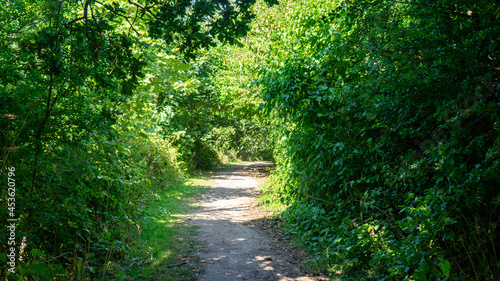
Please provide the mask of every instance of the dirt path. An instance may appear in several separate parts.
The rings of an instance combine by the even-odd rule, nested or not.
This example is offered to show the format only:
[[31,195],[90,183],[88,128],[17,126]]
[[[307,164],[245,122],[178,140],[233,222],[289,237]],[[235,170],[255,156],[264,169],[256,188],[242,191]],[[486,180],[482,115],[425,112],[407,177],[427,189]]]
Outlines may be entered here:
[[266,162],[257,162],[237,165],[224,169],[214,175],[212,188],[206,194],[201,208],[197,210],[192,222],[198,227],[198,235],[194,238],[201,247],[197,254],[200,258],[205,267],[199,277],[199,281],[250,280],[321,280],[317,278],[311,277],[302,270],[301,258],[297,257],[298,253],[277,239],[276,235],[262,229],[262,214],[255,205],[255,197],[260,180],[252,176],[257,171],[270,164]]

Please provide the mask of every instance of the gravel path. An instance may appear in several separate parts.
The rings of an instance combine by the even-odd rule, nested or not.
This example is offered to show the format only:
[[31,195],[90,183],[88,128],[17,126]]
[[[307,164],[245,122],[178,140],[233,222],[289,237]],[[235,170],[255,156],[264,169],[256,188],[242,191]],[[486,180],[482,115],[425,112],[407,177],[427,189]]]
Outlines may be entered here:
[[255,207],[257,188],[262,180],[254,177],[258,171],[271,163],[265,162],[255,162],[235,165],[220,171],[214,175],[212,187],[206,194],[201,208],[197,209],[192,221],[198,228],[198,235],[194,238],[200,247],[197,253],[205,267],[199,275],[199,281],[252,280],[263,280],[267,281],[278,280],[321,280],[305,273],[302,269],[302,260],[297,251],[292,249],[274,234],[263,229],[262,220],[262,213]]

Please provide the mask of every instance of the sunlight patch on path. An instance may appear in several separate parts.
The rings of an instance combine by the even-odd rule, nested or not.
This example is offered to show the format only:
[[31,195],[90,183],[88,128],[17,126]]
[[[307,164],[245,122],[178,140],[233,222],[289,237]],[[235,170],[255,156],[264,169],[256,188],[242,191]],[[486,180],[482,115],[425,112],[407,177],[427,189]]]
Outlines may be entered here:
[[255,200],[255,196],[259,183],[249,175],[249,169],[271,164],[267,162],[257,162],[237,165],[225,169],[213,176],[214,182],[212,187],[206,194],[202,206],[198,209],[192,222],[198,227],[198,235],[194,238],[201,247],[198,253],[205,266],[204,273],[200,275],[200,281],[251,280],[294,280],[298,281],[315,280],[300,273],[300,269],[281,253],[279,243],[255,228],[250,227],[244,224],[252,221],[251,213]]

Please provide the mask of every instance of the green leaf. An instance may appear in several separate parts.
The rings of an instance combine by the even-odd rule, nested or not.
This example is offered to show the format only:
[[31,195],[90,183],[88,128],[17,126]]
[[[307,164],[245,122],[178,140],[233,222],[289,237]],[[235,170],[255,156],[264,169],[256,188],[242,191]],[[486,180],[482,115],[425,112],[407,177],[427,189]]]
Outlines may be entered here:
[[24,275],[25,277],[27,273],[28,273],[26,269],[20,265],[18,266],[18,270],[20,274],[23,278]]
[[49,265],[40,263],[38,264],[33,264],[28,266],[27,269],[35,273],[40,273],[45,272]]
[[444,274],[448,279],[450,275],[450,273],[451,265],[449,261],[445,260],[443,260],[442,262],[441,260],[440,267],[441,269]]
[[36,256],[44,256],[46,255],[43,250],[35,249],[33,249],[32,252],[33,255]]

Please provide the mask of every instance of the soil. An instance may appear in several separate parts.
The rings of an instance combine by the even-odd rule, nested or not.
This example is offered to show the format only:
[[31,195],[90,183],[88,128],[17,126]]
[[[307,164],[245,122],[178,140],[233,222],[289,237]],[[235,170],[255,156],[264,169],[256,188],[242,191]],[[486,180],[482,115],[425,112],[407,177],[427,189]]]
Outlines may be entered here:
[[204,267],[198,274],[198,280],[203,281],[249,280],[295,280],[299,281],[314,280],[328,280],[320,276],[315,276],[305,269],[304,261],[308,259],[306,254],[290,246],[286,239],[279,230],[278,223],[269,212],[262,211],[257,205],[258,187],[265,179],[272,163],[268,162],[255,162],[235,165],[216,172],[213,177],[212,187],[205,195],[201,207],[197,209],[191,222],[197,227],[198,234],[193,238],[199,246],[196,254]]

